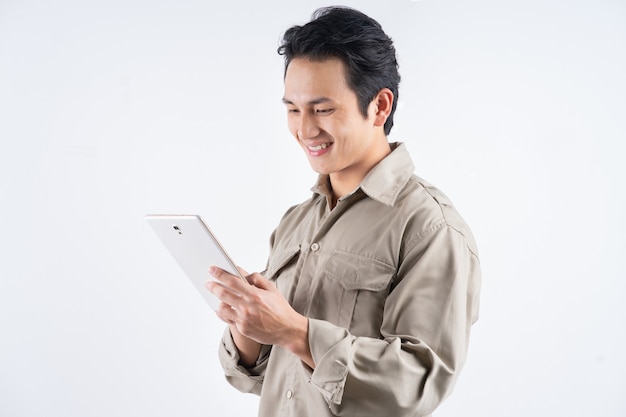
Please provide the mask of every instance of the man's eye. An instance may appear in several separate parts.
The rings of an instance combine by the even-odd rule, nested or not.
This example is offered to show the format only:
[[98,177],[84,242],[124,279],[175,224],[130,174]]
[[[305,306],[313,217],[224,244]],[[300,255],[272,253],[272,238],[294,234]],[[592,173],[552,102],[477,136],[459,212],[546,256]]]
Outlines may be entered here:
[[332,113],[333,109],[318,109],[315,111],[319,114],[328,114]]
[[292,108],[288,109],[288,113],[299,113],[299,110],[297,109],[290,109]]

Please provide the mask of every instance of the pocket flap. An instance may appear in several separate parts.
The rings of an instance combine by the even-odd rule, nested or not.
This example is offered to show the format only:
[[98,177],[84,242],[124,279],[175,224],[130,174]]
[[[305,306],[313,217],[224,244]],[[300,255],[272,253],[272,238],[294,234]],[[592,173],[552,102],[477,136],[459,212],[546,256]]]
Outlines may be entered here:
[[293,247],[286,248],[275,253],[271,256],[268,262],[268,267],[263,275],[268,279],[272,279],[280,270],[288,264],[299,254],[300,250],[300,245],[292,246]]
[[325,271],[326,275],[336,281],[347,290],[360,290],[379,291],[388,287],[395,273],[395,268],[383,262],[359,255],[343,251],[337,250],[331,256],[325,264]]

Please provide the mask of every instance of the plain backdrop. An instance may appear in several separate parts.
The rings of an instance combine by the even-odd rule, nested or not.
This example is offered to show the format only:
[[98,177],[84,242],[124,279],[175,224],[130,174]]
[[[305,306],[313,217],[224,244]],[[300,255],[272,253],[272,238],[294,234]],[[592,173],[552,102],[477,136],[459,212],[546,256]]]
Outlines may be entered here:
[[[97,0],[0,0],[0,417],[200,416],[256,414],[257,397],[238,393],[225,382],[216,354],[223,327],[142,219],[145,213],[201,213],[237,262],[250,271],[264,269],[269,235],[287,208],[309,197],[315,176],[287,128],[282,98],[282,59],[275,53],[281,35],[290,25],[306,23],[319,1]],[[436,416],[625,416],[626,286],[626,170],[624,166],[626,123],[626,9],[624,1],[506,0],[383,1],[345,1],[376,18],[396,43],[402,77],[399,107],[390,140],[406,142],[416,164],[416,173],[446,191],[472,228],[480,247],[483,277],[481,318],[474,327],[468,361],[452,396],[439,409]]]

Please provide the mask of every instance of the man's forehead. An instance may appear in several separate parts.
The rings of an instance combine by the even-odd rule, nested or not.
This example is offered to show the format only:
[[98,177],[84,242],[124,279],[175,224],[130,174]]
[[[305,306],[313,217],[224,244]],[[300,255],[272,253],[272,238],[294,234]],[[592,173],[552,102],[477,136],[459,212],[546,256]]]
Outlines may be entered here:
[[288,103],[292,103],[297,100],[299,102],[305,102],[309,104],[318,104],[339,99],[344,96],[349,88],[346,82],[345,71],[345,67],[342,61],[337,58],[331,58],[321,61],[315,61],[303,58],[298,58],[291,61],[287,70],[284,82],[285,91],[284,93],[283,102]]

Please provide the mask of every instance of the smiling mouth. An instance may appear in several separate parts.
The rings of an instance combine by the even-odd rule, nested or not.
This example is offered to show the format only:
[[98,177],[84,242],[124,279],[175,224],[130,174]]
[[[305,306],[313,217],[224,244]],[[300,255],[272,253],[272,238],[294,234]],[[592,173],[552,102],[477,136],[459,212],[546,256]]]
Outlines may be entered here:
[[333,143],[324,143],[314,146],[307,145],[308,149],[314,152],[319,151],[325,149],[331,145]]

